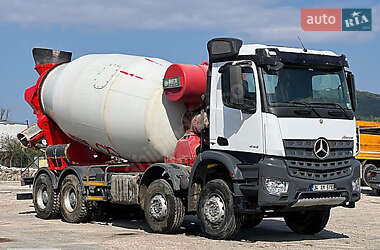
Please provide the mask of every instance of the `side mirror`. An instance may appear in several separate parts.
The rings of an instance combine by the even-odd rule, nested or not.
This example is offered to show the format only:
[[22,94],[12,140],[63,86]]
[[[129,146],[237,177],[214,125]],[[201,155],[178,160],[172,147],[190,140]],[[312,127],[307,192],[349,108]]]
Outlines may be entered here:
[[223,66],[221,69],[222,76],[223,78],[222,82],[223,96],[224,102],[230,105],[235,106],[239,105],[244,104],[244,91],[242,81],[242,71],[241,66],[228,64],[228,65]]
[[236,65],[231,65],[227,68],[229,68],[230,84],[230,103],[235,105],[239,105],[244,104],[244,92],[242,80],[242,70],[240,66]]
[[210,63],[224,61],[232,60],[238,56],[240,48],[241,48],[242,44],[242,40],[234,38],[214,38],[207,43],[207,47],[209,55],[209,59]]
[[356,93],[355,83],[354,74],[352,72],[348,71],[346,71],[346,77],[349,91],[351,102],[353,112],[354,111],[356,111],[357,104]]

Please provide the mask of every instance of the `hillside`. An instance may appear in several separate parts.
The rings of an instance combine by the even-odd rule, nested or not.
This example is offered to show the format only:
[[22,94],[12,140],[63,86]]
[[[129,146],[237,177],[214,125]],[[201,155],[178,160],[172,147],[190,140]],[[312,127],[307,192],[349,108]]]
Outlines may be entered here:
[[356,116],[361,120],[380,120],[380,95],[378,94],[371,93],[369,92],[357,91],[357,95],[358,105],[356,113]]

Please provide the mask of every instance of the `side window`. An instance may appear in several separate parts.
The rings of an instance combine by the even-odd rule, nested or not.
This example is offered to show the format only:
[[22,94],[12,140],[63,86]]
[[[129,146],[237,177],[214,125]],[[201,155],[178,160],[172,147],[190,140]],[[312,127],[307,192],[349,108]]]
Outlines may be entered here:
[[263,76],[264,78],[265,85],[267,94],[267,97],[270,103],[275,102],[277,101],[276,96],[276,91],[278,83],[278,75],[270,74],[264,72]]
[[[246,109],[253,110],[256,108],[256,88],[254,75],[252,67],[241,67],[241,85],[238,85],[231,88],[230,83],[230,78],[228,72],[223,72],[222,77],[222,92],[223,102],[226,106],[239,109],[248,110]],[[230,99],[237,100],[237,103],[231,103]]]

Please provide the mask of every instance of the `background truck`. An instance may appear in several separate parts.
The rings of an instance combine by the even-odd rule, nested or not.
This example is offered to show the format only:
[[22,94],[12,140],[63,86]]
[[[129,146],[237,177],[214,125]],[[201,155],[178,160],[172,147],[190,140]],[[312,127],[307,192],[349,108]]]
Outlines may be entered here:
[[371,173],[374,170],[380,169],[380,122],[362,121],[357,121],[357,126],[359,126],[360,134],[360,153],[355,157],[361,162],[361,166],[362,170],[361,173],[362,179],[365,184],[373,189],[376,193],[380,195],[380,186],[375,183],[369,183],[373,181],[375,176],[376,176],[375,172]]
[[35,85],[25,91],[25,98],[37,116],[37,123],[17,136],[25,146],[45,148],[49,168],[40,168],[33,178],[24,179],[25,184],[33,183],[33,202],[38,217],[46,219],[62,216],[65,221],[75,223],[86,221],[91,214],[97,213],[105,202],[129,205],[140,205],[152,230],[161,233],[175,232],[182,224],[185,214],[197,214],[203,231],[208,237],[219,239],[233,238],[243,224],[258,225],[264,217],[284,217],[286,223],[295,233],[314,234],[320,232],[328,222],[331,208],[338,206],[353,208],[360,197],[360,166],[354,155],[358,152],[354,112],[356,105],[354,75],[346,70],[348,62],[345,56],[331,52],[253,44],[243,46],[241,40],[230,38],[215,38],[208,42],[209,64],[195,65],[173,64],[161,59],[127,55],[86,55],[71,62],[71,53],[47,49],[34,49],[35,68],[40,75]]

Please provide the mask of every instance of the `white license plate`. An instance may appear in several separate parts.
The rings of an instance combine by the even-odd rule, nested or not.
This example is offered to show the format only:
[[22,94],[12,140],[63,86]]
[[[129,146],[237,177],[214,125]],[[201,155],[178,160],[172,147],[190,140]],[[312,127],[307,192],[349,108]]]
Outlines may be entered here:
[[314,191],[330,191],[335,190],[335,185],[333,184],[314,184],[311,186],[311,190]]

